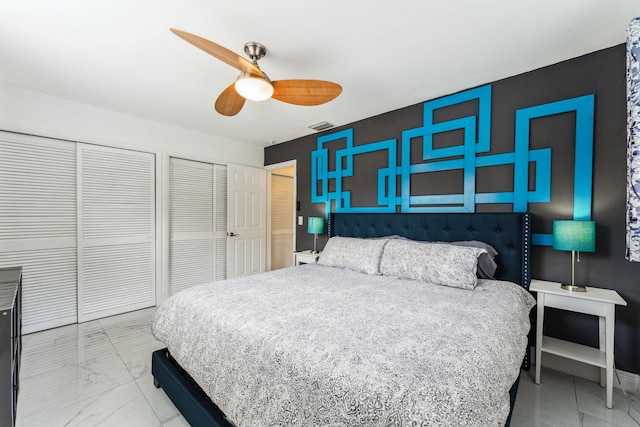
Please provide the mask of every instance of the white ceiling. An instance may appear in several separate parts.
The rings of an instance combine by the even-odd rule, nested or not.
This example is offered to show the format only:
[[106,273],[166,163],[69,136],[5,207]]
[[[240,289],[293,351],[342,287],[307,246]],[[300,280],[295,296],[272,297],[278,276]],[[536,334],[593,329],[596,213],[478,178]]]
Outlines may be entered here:
[[[0,5],[0,82],[22,87],[116,111],[168,123],[261,146],[282,142],[315,132],[306,127],[321,120],[341,125],[551,64],[624,42],[628,22],[640,13],[638,0],[431,0],[382,1],[378,0],[270,0],[219,1],[211,0],[1,0]],[[248,103],[236,117],[223,117],[212,108],[219,93],[235,80],[239,72],[171,34],[170,26],[192,32],[242,54],[245,42],[256,41],[265,45],[269,52],[259,65],[274,80],[303,78],[333,81],[343,85],[342,95],[328,104],[312,107],[295,106],[272,100]]]

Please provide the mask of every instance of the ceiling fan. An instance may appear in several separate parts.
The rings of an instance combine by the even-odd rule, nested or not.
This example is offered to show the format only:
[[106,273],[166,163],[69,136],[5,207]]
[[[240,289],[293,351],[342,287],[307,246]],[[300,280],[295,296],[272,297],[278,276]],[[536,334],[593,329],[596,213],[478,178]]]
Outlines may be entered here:
[[215,103],[215,108],[218,113],[227,116],[235,116],[242,108],[246,99],[260,101],[272,98],[284,102],[296,105],[310,106],[319,105],[331,101],[341,93],[342,87],[336,83],[319,80],[306,80],[300,79],[271,81],[267,75],[259,68],[257,61],[266,55],[266,48],[261,44],[254,42],[245,44],[244,50],[251,60],[250,61],[219,45],[201,37],[179,29],[171,28],[172,32],[186,41],[231,66],[241,71],[235,82],[230,85],[220,94]]

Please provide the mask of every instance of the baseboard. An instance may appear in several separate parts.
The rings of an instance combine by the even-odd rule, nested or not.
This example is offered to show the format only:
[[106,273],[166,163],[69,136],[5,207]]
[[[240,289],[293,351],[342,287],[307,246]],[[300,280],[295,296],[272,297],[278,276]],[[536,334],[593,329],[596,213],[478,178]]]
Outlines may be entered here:
[[[600,368],[552,354],[544,353],[542,366],[595,382],[600,382]],[[640,396],[640,375],[624,371],[617,369],[617,377],[614,372],[613,388],[623,389],[628,393],[635,394]],[[538,363],[535,359],[535,347],[532,347],[531,351],[533,363]]]

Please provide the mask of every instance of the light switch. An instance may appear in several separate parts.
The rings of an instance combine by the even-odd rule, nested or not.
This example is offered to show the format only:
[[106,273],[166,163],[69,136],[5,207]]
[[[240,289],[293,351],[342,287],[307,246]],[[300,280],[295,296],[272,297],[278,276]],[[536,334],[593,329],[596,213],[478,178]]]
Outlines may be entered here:
[[303,225],[303,221],[304,222],[303,216],[298,216],[298,225]]

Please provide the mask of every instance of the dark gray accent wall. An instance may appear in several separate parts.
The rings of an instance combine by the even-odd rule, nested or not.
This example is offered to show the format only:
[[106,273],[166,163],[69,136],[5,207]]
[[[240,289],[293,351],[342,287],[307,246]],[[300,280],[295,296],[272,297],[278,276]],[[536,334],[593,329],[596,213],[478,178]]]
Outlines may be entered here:
[[[628,307],[616,307],[615,359],[618,368],[640,374],[640,264],[625,261],[626,141],[625,45],[619,45],[523,74],[493,82],[491,130],[492,153],[513,152],[515,129],[515,111],[523,108],[595,93],[594,157],[592,218],[596,223],[596,252],[580,254],[581,262],[576,265],[576,282],[591,286],[614,289],[627,301]],[[311,152],[317,148],[317,137],[351,127],[354,131],[354,146],[393,138],[401,141],[401,131],[421,126],[423,109],[420,103],[316,134],[265,148],[265,165],[297,159],[297,197],[300,204],[300,215],[305,216],[305,226],[298,226],[296,243],[299,250],[312,248],[313,238],[306,233],[306,217],[324,215],[325,204],[311,204]],[[567,113],[534,120],[531,129],[531,148],[552,147],[552,180],[551,203],[530,203],[534,232],[550,233],[553,219],[570,219],[573,207],[573,186],[575,115]],[[545,334],[593,346],[597,346],[597,318],[549,309],[545,321]],[[384,165],[381,152],[358,156],[354,166],[355,176],[344,181],[352,192],[352,206],[376,205],[377,193],[375,171]],[[536,245],[533,250],[532,277],[555,281],[570,281],[571,254]],[[477,171],[477,191],[511,191],[513,179],[513,167],[505,166]],[[424,175],[416,184],[426,194],[462,192],[462,173],[448,170],[430,178]],[[477,111],[477,105],[465,102],[436,112],[436,121],[445,120],[447,115],[458,117]],[[512,211],[512,204],[477,205],[477,211]],[[434,145],[443,146],[453,145],[458,137],[453,133],[434,139]],[[419,155],[417,144],[412,145],[412,158]],[[324,245],[326,237],[320,236],[319,247]],[[392,86],[379,90],[394,90]]]

